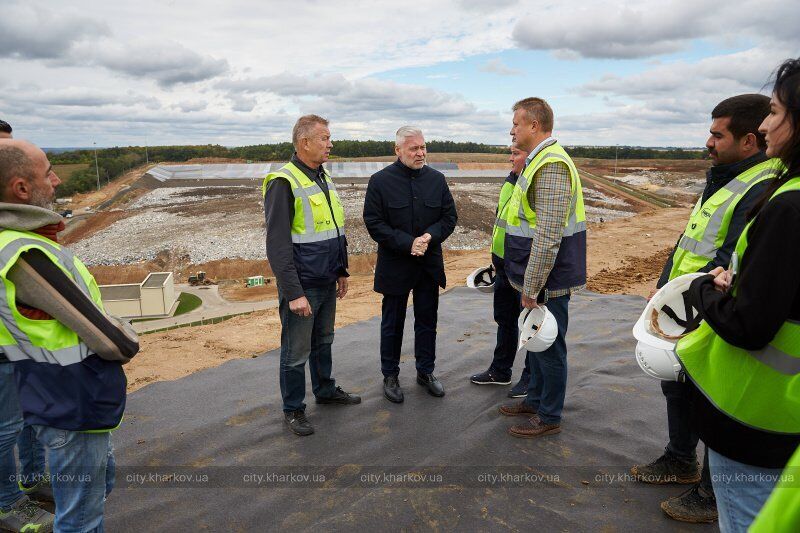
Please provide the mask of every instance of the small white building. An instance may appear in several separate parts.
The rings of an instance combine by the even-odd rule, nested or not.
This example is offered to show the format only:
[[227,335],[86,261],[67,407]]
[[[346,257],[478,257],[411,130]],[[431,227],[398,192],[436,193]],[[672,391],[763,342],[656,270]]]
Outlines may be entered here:
[[127,318],[169,316],[173,313],[178,303],[174,288],[174,277],[172,272],[156,272],[148,274],[143,282],[136,284],[103,285],[99,286],[104,307],[109,314]]

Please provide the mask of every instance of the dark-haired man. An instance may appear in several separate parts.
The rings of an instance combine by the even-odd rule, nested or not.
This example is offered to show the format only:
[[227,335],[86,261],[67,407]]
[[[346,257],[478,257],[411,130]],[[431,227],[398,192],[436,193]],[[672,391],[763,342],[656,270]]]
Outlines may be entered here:
[[3,120],[0,120],[0,139],[8,139],[12,138],[12,128],[9,123]]
[[[502,185],[496,210],[496,219],[492,232],[491,259],[496,272],[493,295],[493,315],[497,326],[496,343],[493,358],[488,370],[471,376],[469,381],[478,385],[510,385],[512,369],[518,349],[518,339],[519,335],[517,321],[520,310],[520,293],[509,283],[504,267],[504,247],[507,210],[517,181],[526,165],[527,151],[511,145],[509,161],[512,165],[512,169]],[[521,398],[526,397],[531,373],[526,357],[525,366],[518,383],[507,393],[510,398]]]
[[[763,135],[757,129],[769,112],[770,98],[757,94],[743,94],[723,100],[713,110],[709,137],[706,144],[713,165],[707,172],[705,188],[692,213],[685,229],[664,267],[656,286],[660,288],[670,280],[682,275],[695,272],[708,272],[719,266],[728,268],[737,241],[746,223],[746,214],[764,192],[769,183],[780,171],[776,160],[769,160],[764,152],[766,147]],[[697,467],[696,450],[699,438],[690,421],[691,416],[688,383],[662,381],[661,386],[667,402],[669,440],[663,455],[650,464],[634,466],[630,471],[642,482],[658,484],[673,483],[693,484],[691,488],[678,496],[661,503],[662,510],[673,519],[689,522],[714,522],[717,518],[716,502],[711,483],[707,454],[704,458],[702,470]]]

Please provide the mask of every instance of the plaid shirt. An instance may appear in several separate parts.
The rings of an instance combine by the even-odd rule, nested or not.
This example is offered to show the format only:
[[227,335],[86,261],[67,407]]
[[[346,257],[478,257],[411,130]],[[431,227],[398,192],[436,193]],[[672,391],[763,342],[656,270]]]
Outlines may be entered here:
[[[532,185],[528,189],[527,194],[528,202],[536,214],[536,227],[531,246],[531,251],[524,278],[524,287],[513,286],[524,295],[535,299],[544,287],[548,277],[555,263],[563,235],[565,221],[568,215],[571,196],[571,181],[567,165],[560,161],[543,165],[535,174]],[[585,288],[585,283],[578,286],[549,291],[546,297],[551,298],[565,295]],[[527,164],[545,147],[555,142],[552,138],[545,141],[531,153],[526,162]]]

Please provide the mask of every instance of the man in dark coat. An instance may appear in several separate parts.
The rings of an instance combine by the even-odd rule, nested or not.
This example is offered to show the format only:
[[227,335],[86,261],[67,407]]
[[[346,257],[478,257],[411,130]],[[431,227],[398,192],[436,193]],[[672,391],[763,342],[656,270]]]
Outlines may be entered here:
[[426,388],[432,396],[440,397],[445,395],[443,386],[433,374],[435,363],[435,350],[439,287],[445,288],[446,282],[441,244],[454,230],[457,218],[454,202],[443,174],[425,165],[426,147],[422,131],[405,125],[397,131],[395,150],[399,160],[372,176],[367,189],[363,214],[364,220],[371,237],[379,244],[374,285],[374,291],[383,294],[380,350],[385,396],[392,402],[401,403],[404,399],[398,378],[404,324],[409,293],[413,292],[416,367],[418,383]]

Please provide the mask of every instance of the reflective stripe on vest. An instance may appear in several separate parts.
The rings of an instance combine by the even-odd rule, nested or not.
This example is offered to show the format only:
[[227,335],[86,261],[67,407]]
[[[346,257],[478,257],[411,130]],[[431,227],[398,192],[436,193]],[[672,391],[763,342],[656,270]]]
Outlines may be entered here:
[[527,192],[537,171],[543,166],[554,161],[562,161],[567,164],[571,182],[571,193],[570,204],[562,236],[567,237],[586,230],[585,211],[583,200],[582,189],[578,173],[571,159],[557,143],[544,148],[539,154],[537,154],[517,181],[509,206],[507,234],[527,238],[534,238],[536,224],[535,210],[530,208],[527,197]]
[[506,180],[502,186],[499,197],[496,219],[494,225],[493,230],[491,252],[502,259],[504,256],[504,243],[507,224],[506,218],[508,213],[508,207],[515,185]]
[[329,191],[330,201],[329,206],[323,189],[292,163],[287,163],[277,172],[267,175],[262,185],[262,196],[266,195],[268,183],[274,179],[285,179],[289,182],[293,195],[300,202],[295,201],[295,213],[291,228],[291,234],[292,242],[296,244],[319,242],[337,238],[344,233],[344,211],[334,184],[326,172],[325,179]]
[[[800,434],[800,322],[787,320],[767,346],[759,350],[748,351],[734,346],[725,341],[705,322],[696,330],[679,341],[676,346],[676,352],[682,363],[687,374],[708,399],[722,412],[743,424],[760,430],[790,434]],[[748,233],[756,217],[745,228],[736,244],[736,252],[744,264],[748,242]],[[786,191],[800,191],[800,177],[790,180],[776,191],[772,198]],[[732,290],[735,296],[737,288],[736,284]]]
[[771,159],[750,168],[736,177],[701,204],[702,198],[696,203],[673,257],[673,266],[668,279],[697,271],[713,259],[726,237],[731,218],[738,203],[751,187],[765,180],[777,177],[782,169],[779,159]]
[[22,252],[31,249],[38,249],[44,253],[71,278],[82,291],[102,310],[102,301],[95,281],[84,265],[67,249],[61,247],[49,240],[35,234],[4,229],[0,234],[0,275],[4,285],[0,292],[0,346],[10,361],[17,361],[29,359],[39,363],[57,364],[63,366],[77,363],[87,358],[92,353],[74,332],[56,320],[31,320],[18,313],[14,299],[14,286],[7,278],[7,273]]

